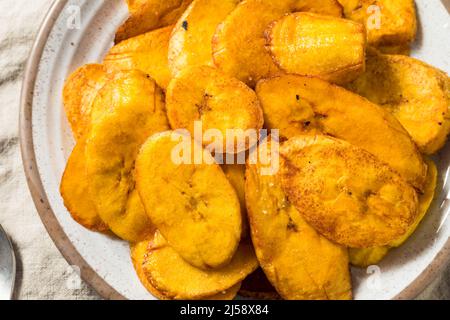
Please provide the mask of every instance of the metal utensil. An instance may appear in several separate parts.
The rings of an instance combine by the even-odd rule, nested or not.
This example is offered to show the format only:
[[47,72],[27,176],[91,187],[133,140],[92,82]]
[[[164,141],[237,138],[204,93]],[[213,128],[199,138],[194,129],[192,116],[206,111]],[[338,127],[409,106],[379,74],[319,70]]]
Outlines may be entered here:
[[12,298],[16,272],[16,265],[14,251],[10,240],[3,229],[0,224],[0,300],[11,300]]

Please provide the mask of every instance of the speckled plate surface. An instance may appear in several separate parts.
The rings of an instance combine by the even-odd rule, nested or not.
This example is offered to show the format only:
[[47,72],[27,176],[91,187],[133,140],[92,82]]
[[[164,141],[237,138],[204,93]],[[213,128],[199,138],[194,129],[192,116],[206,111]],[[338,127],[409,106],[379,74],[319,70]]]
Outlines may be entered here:
[[[20,125],[23,162],[30,189],[40,216],[52,238],[69,263],[81,267],[81,276],[105,298],[154,299],[141,285],[130,262],[128,243],[88,231],[73,221],[64,206],[59,193],[59,183],[68,157],[74,144],[62,105],[61,93],[64,81],[73,70],[86,63],[99,62],[111,46],[115,30],[126,17],[127,11],[123,0],[61,0],[55,2],[42,26],[27,67],[22,96],[21,121]],[[402,247],[392,251],[380,265],[366,270],[352,270],[354,281],[355,299],[380,299],[413,298],[421,292],[447,264],[450,256],[450,220],[448,216],[450,209],[448,198],[450,186],[448,179],[450,160],[450,142],[435,159],[439,168],[439,188],[430,212],[412,238]],[[419,37],[412,52],[414,56],[450,73],[450,44],[448,40],[450,29],[449,14],[444,5],[448,0],[417,0],[420,23]]]

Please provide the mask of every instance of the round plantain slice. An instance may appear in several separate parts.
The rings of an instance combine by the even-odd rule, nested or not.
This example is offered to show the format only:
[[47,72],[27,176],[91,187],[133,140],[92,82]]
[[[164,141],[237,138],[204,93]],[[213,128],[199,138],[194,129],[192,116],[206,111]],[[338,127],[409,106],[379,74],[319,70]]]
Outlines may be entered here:
[[168,58],[169,56],[169,67],[174,77],[182,70],[187,67],[207,65],[213,66],[211,40],[217,27],[238,4],[241,0],[194,0],[193,2],[178,21],[174,29],[170,40]]
[[364,71],[365,57],[365,33],[363,25],[349,20],[305,12],[297,12],[286,16],[271,23],[265,33],[267,42],[267,47],[278,66],[288,73],[310,76],[315,76],[334,83],[344,84],[354,80]]
[[392,242],[387,246],[381,247],[358,249],[349,248],[350,260],[351,264],[355,266],[362,267],[378,264],[387,254],[391,248],[401,246],[415,231],[427,213],[433,201],[437,184],[437,176],[438,172],[436,166],[432,160],[426,158],[425,160],[429,168],[424,191],[419,197],[419,214],[415,220],[414,224],[409,228],[407,233]]
[[341,16],[342,12],[340,7],[335,0],[324,0],[320,1],[314,0],[280,0],[276,1],[264,0],[245,0],[238,5],[218,27],[214,36],[212,44],[213,57],[215,65],[230,75],[237,78],[253,88],[260,79],[265,78],[283,73],[274,62],[269,53],[265,48],[265,42],[264,31],[271,22],[280,18],[287,13],[302,10],[325,14]]
[[266,140],[258,147],[269,146],[266,150],[273,150],[267,153],[265,162],[261,156],[255,164],[248,162],[246,174],[246,200],[250,223],[252,238],[258,260],[268,279],[284,299],[295,300],[328,299],[351,299],[351,282],[348,261],[347,249],[329,241],[309,226],[296,209],[288,200],[281,187],[281,183],[277,174],[265,175],[262,169],[270,162],[276,162],[277,148],[273,148],[271,144],[279,144],[273,140]]
[[257,268],[258,264],[251,243],[242,243],[233,258],[229,264],[219,269],[205,271],[197,268],[186,262],[168,243],[162,236],[160,232],[157,231],[147,250],[144,262],[142,266],[145,275],[151,285],[169,299],[187,299],[191,300],[200,299],[204,299],[222,293],[229,290],[233,292],[243,279]]
[[139,149],[148,137],[154,133],[168,130],[168,125],[165,112],[162,92],[153,80],[147,78],[145,74],[137,70],[119,73],[100,90],[94,102],[93,108],[91,129],[87,139],[85,152],[87,179],[89,183],[89,193],[99,214],[102,219],[116,235],[125,240],[132,242],[143,240],[152,230],[150,222],[147,216],[135,187],[134,165]]
[[400,55],[385,55],[373,50],[369,50],[367,60],[367,71],[355,81],[349,85],[349,89],[361,95],[385,108],[395,116],[408,132],[423,154],[433,154],[443,147],[450,132],[450,81],[447,74],[416,59]]
[[324,136],[305,135],[292,138],[282,145],[280,149],[282,186],[288,197],[307,222],[323,235],[335,243],[354,248],[363,248],[387,245],[405,234],[413,224],[418,215],[418,197],[416,191],[391,168],[366,151],[343,141]]
[[[131,259],[137,275],[143,286],[155,297],[162,300],[168,300],[169,298],[165,296],[152,285],[145,274],[143,266],[145,262],[148,251],[151,245],[151,241],[146,240],[135,244],[130,244]],[[207,297],[203,298],[203,300],[233,300],[236,296],[241,287],[241,283],[239,282],[232,287],[217,294]]]
[[172,32],[173,26],[169,26],[164,28],[159,29],[128,39],[111,48],[103,62],[106,69],[116,71],[137,69],[151,76],[161,88],[166,89],[171,79],[171,76],[167,59],[169,40]]
[[64,85],[63,94],[63,99],[65,110],[75,138],[78,140],[82,137],[87,134],[87,129],[90,123],[91,119],[92,104],[98,92],[106,83],[108,78],[104,67],[99,64],[89,64],[79,68],[71,74]]
[[156,29],[174,24],[190,4],[193,0],[127,0],[129,12],[129,17],[122,26],[120,26],[116,34],[115,43],[143,34]]
[[86,176],[86,169],[84,153],[85,149],[85,144],[83,140],[79,140],[79,141],[74,148],[70,156],[63,175],[60,187],[60,192],[67,210],[69,211],[74,220],[86,228],[93,231],[104,232],[108,230],[108,228],[99,215],[89,195],[89,181]]
[[371,153],[400,173],[402,177],[418,189],[422,190],[425,183],[427,168],[418,149],[406,131],[392,114],[386,110],[347,90],[318,79],[293,75],[287,75],[260,81],[256,89],[264,114],[266,127],[270,129],[280,129],[280,136],[284,139],[307,133],[312,134],[323,133],[349,142]]
[[[223,267],[229,263],[236,251],[240,241],[242,226],[239,200],[233,187],[228,180],[222,170],[208,151],[204,150],[188,136],[184,136],[175,132],[167,132],[150,137],[142,148],[136,162],[137,187],[147,213],[152,221],[174,249],[187,261],[194,266],[205,270]],[[184,158],[178,158],[182,152]]]
[[254,91],[238,80],[228,76],[218,69],[207,66],[186,68],[175,78],[171,82],[167,91],[166,98],[168,118],[173,129],[187,129],[195,138],[195,122],[201,123],[203,133],[218,133],[220,139],[216,140],[215,134],[209,142],[206,138],[203,144],[210,152],[227,153],[238,153],[250,148],[252,143],[256,143],[248,134],[248,130],[256,131],[263,127],[263,116],[259,101]]
[[271,22],[279,18],[285,13],[289,11],[289,6],[291,1],[287,0],[278,1],[276,4],[269,1],[253,0],[246,0],[239,4],[218,27],[212,41],[212,49],[214,62],[216,66],[228,74],[244,82],[253,88],[256,83],[260,79],[282,73],[269,54],[265,49],[264,31]]

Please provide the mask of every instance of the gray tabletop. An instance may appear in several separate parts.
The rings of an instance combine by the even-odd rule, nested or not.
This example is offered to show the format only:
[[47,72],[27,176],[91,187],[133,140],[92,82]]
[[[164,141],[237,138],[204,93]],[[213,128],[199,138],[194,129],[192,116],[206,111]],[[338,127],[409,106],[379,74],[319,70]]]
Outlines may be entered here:
[[[33,42],[34,37],[45,14],[52,0],[0,0],[0,69],[0,223],[11,237],[16,250],[18,271],[14,298],[19,299],[99,299],[98,295],[86,284],[79,279],[77,271],[72,269],[61,255],[49,237],[43,226],[35,209],[27,188],[20,157],[18,134],[18,116],[20,93],[23,72],[28,54]],[[433,283],[419,298],[424,299],[450,299],[450,267],[446,272]]]

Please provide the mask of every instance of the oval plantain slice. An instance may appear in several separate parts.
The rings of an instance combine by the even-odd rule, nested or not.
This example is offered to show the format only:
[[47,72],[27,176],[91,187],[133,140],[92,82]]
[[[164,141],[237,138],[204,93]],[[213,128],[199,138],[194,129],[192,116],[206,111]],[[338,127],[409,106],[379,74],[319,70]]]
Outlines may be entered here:
[[101,218],[118,237],[133,242],[143,240],[152,229],[135,187],[134,165],[139,149],[148,137],[154,133],[164,131],[168,128],[163,99],[163,93],[153,80],[147,78],[145,74],[139,71],[120,72],[100,90],[94,102],[91,129],[87,139],[85,152],[87,179],[89,183],[89,193]]
[[128,39],[111,48],[103,62],[106,69],[114,71],[138,69],[152,77],[161,88],[166,89],[171,79],[171,76],[167,59],[169,40],[174,26],[169,26],[164,28],[159,29]]
[[73,132],[74,137],[78,140],[82,137],[86,135],[91,119],[92,104],[98,92],[106,83],[108,78],[104,67],[99,64],[88,64],[79,68],[71,74],[64,85],[63,94],[63,99],[65,111]]
[[280,129],[280,137],[289,138],[299,134],[309,134],[324,133],[349,142],[371,153],[400,173],[402,177],[418,189],[422,190],[425,182],[427,169],[420,153],[408,134],[395,117],[386,110],[349,91],[319,79],[290,75],[286,75],[261,81],[257,86],[256,91],[263,109],[266,126],[270,129]]
[[406,234],[390,243],[388,246],[371,248],[357,249],[349,249],[350,259],[351,264],[360,267],[365,267],[377,264],[385,257],[391,248],[401,246],[415,231],[427,213],[431,205],[434,198],[437,182],[437,168],[433,161],[429,159],[425,159],[429,168],[426,181],[427,181],[423,192],[419,197],[419,214],[415,220],[415,221]]
[[337,15],[341,17],[341,11],[338,4],[333,0],[324,1],[310,0],[305,1],[293,0],[280,0],[276,1],[266,0],[245,0],[238,5],[218,27],[214,36],[212,44],[213,57],[215,65],[230,75],[246,83],[253,88],[260,79],[265,78],[283,73],[274,62],[265,47],[264,31],[271,22],[280,18],[287,13],[300,10],[307,10],[323,14]]
[[413,140],[418,146],[421,152],[427,154],[433,154],[443,147],[450,131],[450,81],[448,76],[443,72],[416,59],[400,55],[385,55],[373,50],[369,50],[367,60],[367,71],[355,81],[349,85],[349,89],[363,96],[385,108],[393,114],[410,134]]
[[104,232],[108,230],[108,228],[99,215],[89,195],[89,181],[86,176],[86,168],[84,152],[85,150],[85,144],[83,140],[79,140],[79,141],[74,148],[69,158],[61,181],[60,190],[61,195],[64,200],[64,204],[74,220],[86,228],[93,231]]
[[339,0],[345,8],[347,18],[364,24],[367,31],[367,37],[369,45],[381,48],[386,47],[398,47],[407,46],[415,40],[417,31],[417,20],[414,0],[401,0],[397,1],[387,0],[359,0],[355,2],[354,0]]
[[[248,162],[246,174],[246,200],[250,223],[252,238],[258,260],[268,279],[284,299],[297,300],[324,299],[351,299],[351,282],[348,261],[347,249],[329,241],[309,226],[296,209],[288,200],[281,187],[281,182],[278,175],[263,175],[261,158],[254,164]],[[276,148],[266,156],[271,162],[276,161]],[[265,144],[278,143],[273,140],[266,140],[260,144],[260,149]],[[272,146],[266,149],[272,150]]]
[[227,75],[215,68],[207,66],[186,68],[175,78],[171,82],[166,93],[167,112],[170,123],[173,129],[187,129],[195,138],[195,121],[201,122],[203,133],[217,131],[223,139],[203,142],[210,152],[229,153],[237,153],[247,150],[254,141],[247,134],[247,130],[251,129],[256,131],[263,127],[263,116],[259,101],[254,91],[238,80]]
[[413,224],[418,215],[418,197],[416,191],[391,168],[366,151],[343,141],[324,136],[305,135],[292,138],[282,145],[280,149],[282,186],[288,197],[309,224],[329,239],[344,246],[355,248],[363,248],[387,245],[405,234]]
[[204,299],[221,293],[229,290],[233,292],[243,279],[257,268],[258,264],[251,243],[242,243],[233,258],[229,264],[219,269],[205,271],[197,268],[186,262],[168,243],[162,236],[160,232],[157,231],[147,250],[145,259],[142,267],[146,277],[151,284],[156,289],[169,299]]
[[122,26],[120,26],[116,34],[115,43],[140,35],[159,28],[174,24],[193,0],[127,0],[129,12],[129,17]]
[[182,70],[187,67],[207,65],[213,66],[211,40],[217,27],[238,4],[241,0],[194,0],[193,2],[178,21],[174,29],[170,40],[168,58],[169,56],[169,67],[174,77]]
[[[242,226],[239,201],[234,189],[219,166],[215,162],[210,153],[192,141],[190,137],[173,132],[166,132],[151,137],[142,148],[136,162],[137,187],[147,213],[152,221],[174,249],[187,261],[194,266],[203,269],[210,269],[222,267],[230,262],[240,242]],[[181,153],[188,158],[182,159],[176,158]]]
[[[152,285],[144,271],[143,265],[144,265],[149,248],[151,248],[151,241],[147,240],[134,244],[130,244],[131,259],[137,275],[143,286],[155,297],[162,300],[168,300],[169,298],[164,295]],[[233,300],[236,296],[241,287],[241,283],[239,282],[230,288],[212,296],[203,298],[205,300]]]
[[287,15],[282,18],[271,23],[265,32],[267,43],[267,47],[278,66],[288,73],[310,76],[315,76],[334,83],[343,84],[355,80],[365,69],[365,33],[363,25],[349,20],[305,12],[299,12]]

